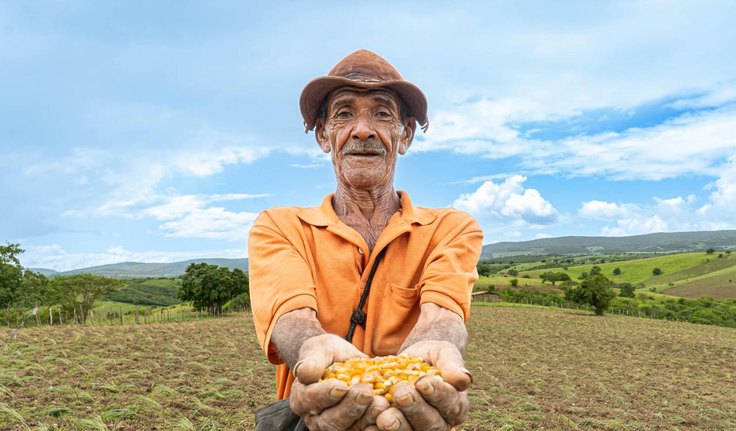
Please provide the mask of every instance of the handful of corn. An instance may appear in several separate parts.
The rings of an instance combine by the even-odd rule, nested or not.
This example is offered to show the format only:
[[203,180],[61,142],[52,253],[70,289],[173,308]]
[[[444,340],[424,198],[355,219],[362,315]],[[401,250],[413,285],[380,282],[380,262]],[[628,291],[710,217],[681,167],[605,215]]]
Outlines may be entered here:
[[402,384],[408,384],[412,385],[420,378],[426,375],[441,375],[438,369],[419,358],[403,354],[380,357],[368,358],[352,358],[342,362],[337,362],[328,367],[323,374],[321,382],[328,379],[336,379],[344,381],[348,386],[364,383],[372,386],[375,395],[382,395],[393,404],[393,395],[395,388]]

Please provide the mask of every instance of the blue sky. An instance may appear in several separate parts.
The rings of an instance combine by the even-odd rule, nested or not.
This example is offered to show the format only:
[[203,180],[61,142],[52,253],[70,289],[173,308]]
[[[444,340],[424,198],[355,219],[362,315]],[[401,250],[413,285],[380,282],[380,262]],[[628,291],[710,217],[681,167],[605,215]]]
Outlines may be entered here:
[[736,229],[736,29],[736,3],[727,1],[495,2],[373,2],[364,5],[347,2],[171,2],[23,1],[0,2],[0,242],[21,243],[23,265],[63,270],[122,261],[173,261],[199,257],[246,257],[248,229],[260,210],[274,205],[316,206],[335,186],[330,160],[318,150],[312,134],[304,134],[297,101],[302,87],[355,49],[366,48],[381,54],[424,91],[429,101],[430,127],[399,161],[396,188],[409,191],[416,205],[459,208],[474,214],[484,228],[485,243],[568,235],[628,235],[664,231]]

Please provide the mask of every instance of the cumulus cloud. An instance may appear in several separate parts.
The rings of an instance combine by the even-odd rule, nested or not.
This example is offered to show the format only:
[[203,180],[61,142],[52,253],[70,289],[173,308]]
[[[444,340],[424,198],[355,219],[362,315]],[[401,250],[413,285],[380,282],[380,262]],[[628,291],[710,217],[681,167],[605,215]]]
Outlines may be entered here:
[[537,189],[526,189],[523,185],[527,178],[518,174],[508,178],[501,183],[495,183],[491,181],[485,181],[475,192],[464,194],[454,201],[453,207],[466,211],[481,219],[501,219],[524,225],[546,225],[557,221],[558,214],[552,204],[543,198]]
[[177,237],[219,239],[233,241],[241,241],[247,237],[250,228],[258,213],[252,212],[234,212],[218,206],[207,206],[214,202],[233,201],[266,197],[268,194],[222,194],[218,195],[187,195],[171,196],[165,199],[165,202],[145,209],[141,213],[165,222],[160,225],[160,229],[166,236]]

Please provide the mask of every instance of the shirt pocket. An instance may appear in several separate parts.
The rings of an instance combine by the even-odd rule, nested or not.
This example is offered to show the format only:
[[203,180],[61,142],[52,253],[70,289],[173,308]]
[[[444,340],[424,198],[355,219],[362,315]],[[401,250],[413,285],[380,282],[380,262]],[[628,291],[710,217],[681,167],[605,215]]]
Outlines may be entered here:
[[419,313],[419,290],[415,288],[407,288],[388,282],[384,291],[386,294],[382,301],[378,317],[377,316],[375,331],[372,338],[372,350],[374,354],[382,356],[396,354],[417,321]]

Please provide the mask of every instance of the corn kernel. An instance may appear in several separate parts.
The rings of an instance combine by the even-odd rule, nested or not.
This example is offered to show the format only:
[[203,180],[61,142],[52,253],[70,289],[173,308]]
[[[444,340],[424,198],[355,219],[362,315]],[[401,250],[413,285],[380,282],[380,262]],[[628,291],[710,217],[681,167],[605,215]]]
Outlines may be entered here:
[[436,375],[441,377],[439,370],[425,362],[420,358],[414,357],[404,354],[370,358],[352,358],[342,362],[336,362],[326,369],[323,374],[322,381],[332,378],[336,378],[345,382],[350,386],[361,383],[371,385],[374,395],[382,395],[393,405],[393,393],[397,386],[403,384],[413,384],[424,375]]

